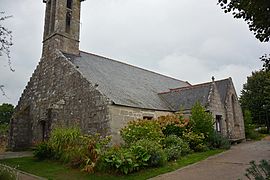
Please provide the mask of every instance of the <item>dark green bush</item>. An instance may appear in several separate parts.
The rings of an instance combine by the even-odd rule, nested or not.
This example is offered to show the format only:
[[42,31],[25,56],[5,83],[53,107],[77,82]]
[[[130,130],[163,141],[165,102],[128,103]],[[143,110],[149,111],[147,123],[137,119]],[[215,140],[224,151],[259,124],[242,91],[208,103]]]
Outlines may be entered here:
[[258,129],[258,133],[264,134],[268,134],[267,128],[266,127],[262,127]]
[[43,142],[39,144],[35,147],[33,154],[34,154],[34,157],[38,158],[40,160],[49,159],[53,157],[54,155],[53,149],[51,148],[47,142]]
[[142,146],[147,152],[151,157],[150,158],[147,162],[149,167],[157,167],[165,165],[167,161],[167,157],[165,151],[163,150],[161,145],[155,141],[151,141],[146,139],[141,139],[135,143],[135,146]]
[[166,126],[162,131],[165,136],[175,135],[180,137],[182,136],[185,129],[185,127],[181,127],[171,124],[170,124]]
[[162,142],[164,149],[168,157],[168,159],[169,161],[178,159],[181,155],[185,155],[191,152],[191,150],[188,143],[184,141],[180,138],[175,135],[171,135],[167,137],[162,141]]
[[192,131],[197,134],[202,133],[204,134],[205,140],[214,132],[213,121],[214,123],[212,115],[208,112],[206,112],[206,110],[201,104],[197,102],[192,108],[192,113],[190,121],[191,132]]
[[220,133],[215,132],[209,137],[208,141],[209,139],[209,146],[210,148],[219,149],[230,149],[231,144],[230,144],[229,140],[220,134]]

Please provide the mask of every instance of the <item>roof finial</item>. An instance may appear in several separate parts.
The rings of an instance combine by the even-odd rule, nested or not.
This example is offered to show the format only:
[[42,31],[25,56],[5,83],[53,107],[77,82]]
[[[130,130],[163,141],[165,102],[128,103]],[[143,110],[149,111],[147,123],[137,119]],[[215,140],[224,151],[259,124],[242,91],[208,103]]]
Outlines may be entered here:
[[215,77],[213,75],[212,77],[212,81],[214,82],[215,81]]

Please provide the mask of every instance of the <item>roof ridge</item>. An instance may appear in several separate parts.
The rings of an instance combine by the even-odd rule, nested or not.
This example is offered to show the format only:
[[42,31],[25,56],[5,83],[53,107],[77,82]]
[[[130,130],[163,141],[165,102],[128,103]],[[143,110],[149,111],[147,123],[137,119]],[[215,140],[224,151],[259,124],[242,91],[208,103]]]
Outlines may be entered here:
[[179,81],[184,82],[182,83],[191,84],[187,81],[185,81],[171,77],[167,75],[162,74],[157,72],[151,71],[153,70],[144,69],[144,68],[133,65],[123,62],[121,62],[121,61],[110,58],[100,55],[95,54],[93,53],[82,51],[80,49],[80,52],[91,55],[99,57],[112,61],[122,64],[130,66],[134,68],[140,69],[148,72],[162,76],[168,78]]
[[[190,86],[176,88],[170,89],[170,91],[158,93],[159,94],[164,94],[172,92],[178,92],[182,90],[186,90],[195,88],[202,87],[208,85],[212,83],[212,81],[208,82],[192,85]],[[219,80],[213,82],[216,82],[214,83],[224,81],[226,80],[229,80],[230,78],[231,77]]]

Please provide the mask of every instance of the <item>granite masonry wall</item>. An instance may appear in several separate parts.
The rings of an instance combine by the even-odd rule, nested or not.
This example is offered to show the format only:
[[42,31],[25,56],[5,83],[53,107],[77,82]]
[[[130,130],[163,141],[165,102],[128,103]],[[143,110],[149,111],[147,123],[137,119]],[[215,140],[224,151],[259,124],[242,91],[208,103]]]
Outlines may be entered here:
[[110,119],[110,125],[111,129],[112,141],[114,144],[118,144],[122,142],[120,135],[120,130],[125,126],[126,126],[129,121],[145,118],[156,118],[161,116],[165,116],[171,114],[172,114],[172,112],[162,111],[151,110],[136,108],[121,106],[115,105],[111,105],[107,108],[109,109]]
[[[209,96],[209,103],[207,107],[207,111],[208,109],[210,113],[211,112],[212,115],[214,120],[216,120],[216,116],[218,115],[221,116],[220,128],[221,132],[222,135],[227,136],[227,126],[225,121],[226,119],[226,114],[224,106],[221,100],[221,98],[217,88],[215,84],[212,84],[212,85]],[[214,128],[216,129],[216,121],[214,124]]]
[[19,149],[31,146],[35,143],[41,141],[49,136],[51,129],[57,126],[79,126],[82,130],[83,133],[90,134],[99,133],[102,135],[106,135],[110,132],[109,121],[109,110],[107,106],[110,103],[108,99],[104,96],[81,75],[78,69],[71,64],[58,50],[43,58],[42,58],[25,89],[20,99],[11,123],[9,146],[13,149]]
[[228,128],[227,132],[231,140],[232,139],[245,139],[244,121],[243,116],[242,110],[239,102],[237,98],[236,92],[233,85],[232,81],[230,81],[227,94],[225,103],[226,115],[226,121]]

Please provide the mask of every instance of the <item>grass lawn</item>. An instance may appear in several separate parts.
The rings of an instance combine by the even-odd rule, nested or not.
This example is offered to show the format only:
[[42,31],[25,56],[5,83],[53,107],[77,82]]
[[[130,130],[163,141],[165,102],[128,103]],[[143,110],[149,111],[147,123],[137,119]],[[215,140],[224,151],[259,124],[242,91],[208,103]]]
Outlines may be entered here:
[[81,172],[78,170],[72,169],[64,165],[57,162],[49,161],[38,161],[32,157],[19,158],[0,160],[0,164],[5,164],[9,166],[16,167],[21,170],[33,174],[50,179],[62,179],[69,180],[78,179],[82,180],[86,179],[105,180],[116,180],[123,179],[127,180],[134,179],[146,179],[168,172],[173,171],[180,168],[197,162],[205,159],[210,156],[223,152],[225,150],[210,150],[210,151],[199,153],[194,153],[184,157],[180,159],[175,162],[169,162],[166,166],[157,168],[150,168],[128,175],[124,176],[115,176],[103,174],[88,174]]

